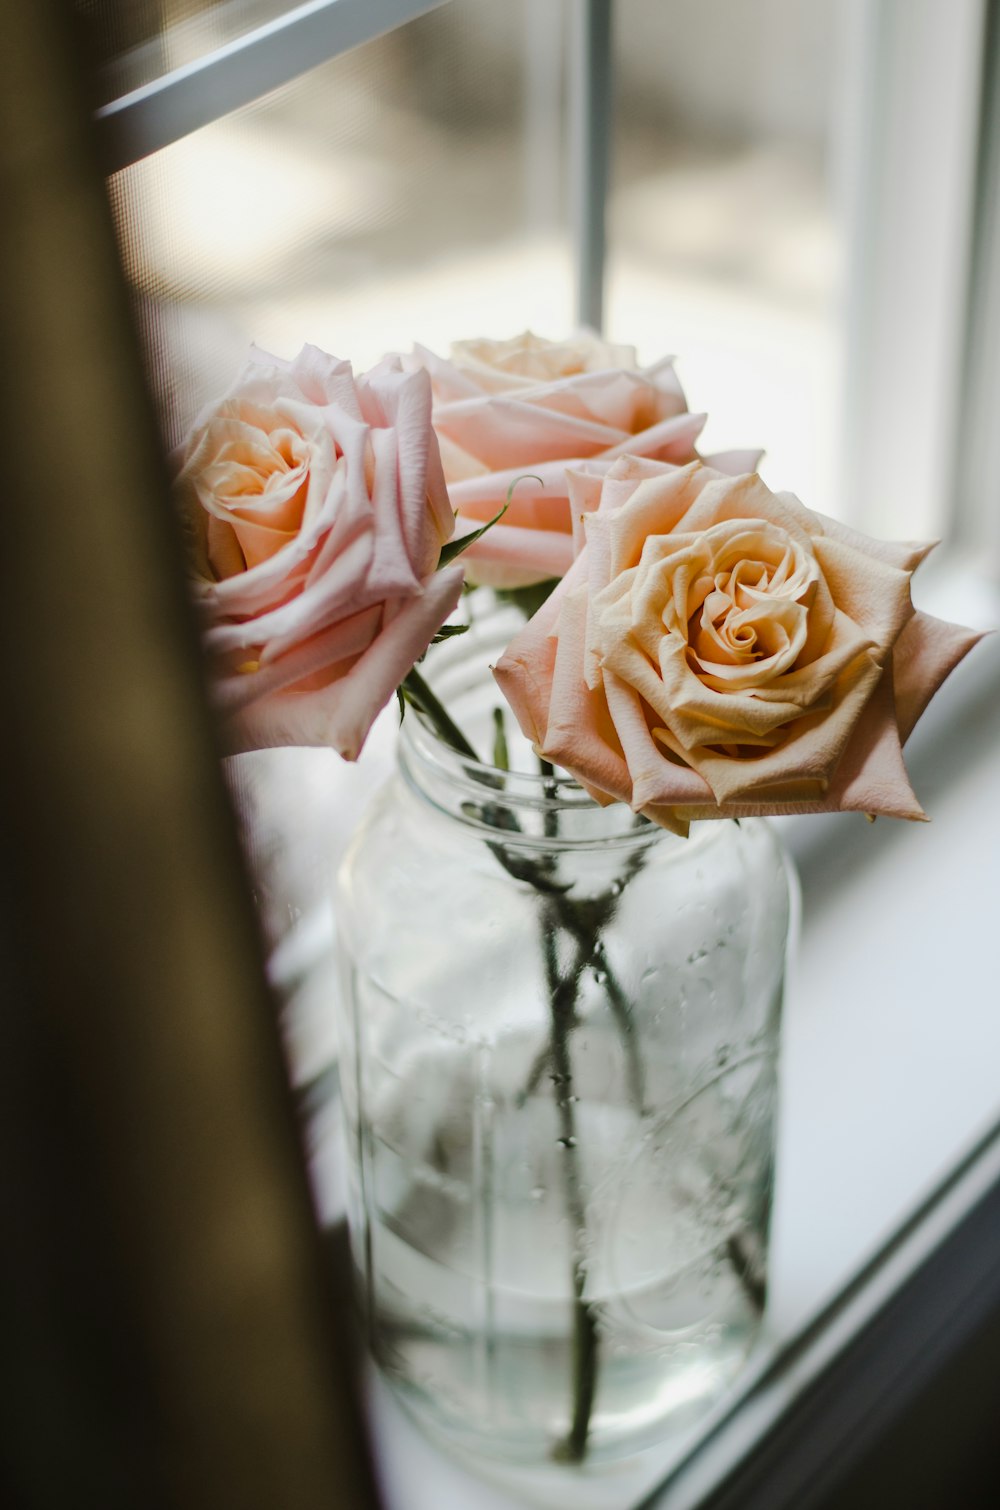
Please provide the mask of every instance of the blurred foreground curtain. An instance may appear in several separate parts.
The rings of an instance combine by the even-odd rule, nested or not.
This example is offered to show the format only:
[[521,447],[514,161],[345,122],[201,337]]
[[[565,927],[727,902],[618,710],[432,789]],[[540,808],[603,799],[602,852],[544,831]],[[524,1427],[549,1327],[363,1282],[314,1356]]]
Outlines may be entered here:
[[249,903],[201,690],[196,645],[159,451],[87,123],[87,90],[68,2],[0,0],[5,86],[0,95],[0,339],[4,494],[0,597],[3,779],[0,783],[0,1381],[0,1501],[9,1506],[336,1510],[375,1503],[338,1309],[320,1248]]

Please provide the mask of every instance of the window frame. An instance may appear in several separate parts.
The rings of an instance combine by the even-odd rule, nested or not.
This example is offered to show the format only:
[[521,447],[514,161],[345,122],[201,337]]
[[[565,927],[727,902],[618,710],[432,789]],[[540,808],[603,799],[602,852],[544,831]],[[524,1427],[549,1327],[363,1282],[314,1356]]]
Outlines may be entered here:
[[104,166],[108,174],[118,171],[283,86],[304,73],[449,2],[445,0],[307,0],[279,16],[99,107],[94,114]]
[[[103,166],[108,175],[124,169],[343,54],[451,2],[447,0],[310,0],[216,49],[100,106],[94,114]],[[571,45],[570,134],[570,173],[577,317],[580,324],[601,331],[603,324],[606,247],[605,230],[612,122],[612,0],[573,0]]]
[[897,1447],[929,1409],[942,1420],[954,1419],[955,1371],[971,1373],[962,1390],[972,1387],[984,1401],[995,1397],[995,1377],[986,1376],[976,1339],[996,1335],[1000,1313],[1000,1129],[994,1128],[961,1159],[947,1178],[901,1226],[887,1245],[804,1330],[770,1362],[725,1418],[636,1510],[827,1510],[872,1502],[858,1497],[860,1486],[891,1471],[899,1503],[919,1509],[945,1503],[933,1495],[961,1478],[970,1447],[981,1452],[994,1422],[969,1402],[964,1429],[930,1442],[909,1441],[905,1455]]
[[[990,402],[1000,383],[1000,0],[960,0],[944,14],[934,0],[850,0],[853,92],[840,106],[848,128],[837,143],[848,231],[847,377],[844,490],[858,500],[856,522],[875,533],[913,537],[932,519],[955,526],[959,543],[991,542],[1000,561],[1000,511],[987,507],[1000,481],[1000,435]],[[879,1254],[799,1336],[770,1359],[727,1415],[643,1503],[647,1510],[801,1510],[827,1504],[934,1391],[945,1388],[953,1364],[1000,1316],[1000,1206],[1000,1135],[994,1130],[964,1158]],[[205,56],[108,103],[95,113],[106,170],[116,172],[347,51],[442,6],[451,0],[311,0]],[[578,318],[596,329],[602,328],[610,142],[613,121],[612,0],[573,0],[570,166]],[[943,72],[961,109],[932,159],[918,195],[904,183],[907,144]],[[934,293],[918,315],[925,360],[898,375],[898,352],[913,343],[912,306],[898,291],[903,267]],[[927,202],[947,205],[941,224],[914,250]],[[890,459],[906,447],[908,487],[893,486]],[[883,88],[885,59],[904,56],[907,64]],[[885,185],[902,185],[896,198],[883,203]],[[917,495],[920,524],[906,511]]]

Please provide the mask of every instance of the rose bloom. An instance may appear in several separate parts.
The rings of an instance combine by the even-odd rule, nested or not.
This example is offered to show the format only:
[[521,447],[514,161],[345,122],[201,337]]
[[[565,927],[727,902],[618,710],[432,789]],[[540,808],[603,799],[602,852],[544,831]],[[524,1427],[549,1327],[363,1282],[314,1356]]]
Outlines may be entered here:
[[930,546],[876,542],[804,508],[791,494],[773,494],[756,474],[730,478],[698,462],[681,468],[625,458],[603,478],[578,473],[572,479],[573,506],[587,543],[562,583],[510,646],[494,672],[524,731],[545,758],[568,769],[600,803],[620,799],[658,823],[683,833],[692,819],[846,810],[923,819],[904,767],[900,749],[933,693],[980,636],[913,609],[910,576]]
[[[514,482],[518,483],[503,521],[467,551],[469,578],[498,587],[514,587],[564,575],[573,560],[567,469],[587,460],[609,464],[624,453],[683,464],[696,457],[695,443],[707,416],[690,413],[670,357],[641,369],[633,347],[609,344],[589,332],[565,342],[552,342],[527,332],[509,341],[471,340],[454,344],[448,361],[419,346],[403,364],[425,366],[433,384],[435,424],[453,508],[473,527],[496,516]],[[734,473],[754,468],[760,452],[730,452],[711,459],[721,470]]]
[[463,574],[459,566],[434,570],[454,526],[430,415],[430,384],[424,372],[407,373],[390,360],[358,379],[349,365],[307,345],[291,363],[256,350],[225,399],[201,413],[179,455],[175,491],[184,522],[217,698],[229,751],[288,745],[331,746],[347,759],[355,759],[375,718],[458,601]]

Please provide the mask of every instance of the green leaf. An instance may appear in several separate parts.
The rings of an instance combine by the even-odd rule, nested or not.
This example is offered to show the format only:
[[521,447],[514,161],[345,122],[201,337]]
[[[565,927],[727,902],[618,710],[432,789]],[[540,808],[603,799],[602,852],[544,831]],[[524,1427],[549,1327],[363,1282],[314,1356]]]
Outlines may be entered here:
[[445,624],[439,628],[431,640],[431,644],[437,644],[453,637],[467,633],[471,626],[466,624],[449,625]]
[[437,569],[444,567],[452,562],[500,521],[509,507],[514,490],[520,481],[532,479],[538,482],[544,488],[544,481],[535,474],[524,474],[513,481],[507,491],[506,501],[496,515],[477,530],[445,544],[441,549]]
[[544,581],[514,588],[496,589],[496,595],[501,601],[511,603],[522,612],[526,620],[531,619],[544,603],[558,584],[559,578],[552,578]]
[[396,696],[398,701],[399,711],[399,722],[401,726],[404,719],[406,708],[406,699],[402,687],[400,686],[396,688]]

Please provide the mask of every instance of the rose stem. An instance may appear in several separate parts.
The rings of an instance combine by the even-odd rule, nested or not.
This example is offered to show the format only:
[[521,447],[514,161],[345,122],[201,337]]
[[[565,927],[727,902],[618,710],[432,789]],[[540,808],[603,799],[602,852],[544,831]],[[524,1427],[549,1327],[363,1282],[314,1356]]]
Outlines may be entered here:
[[[644,1073],[634,1033],[631,1005],[606,957],[600,937],[600,927],[613,918],[617,903],[628,881],[642,865],[642,854],[630,856],[617,893],[600,899],[606,905],[607,914],[591,932],[570,906],[561,920],[562,924],[587,954],[587,958],[581,958],[580,968],[591,962],[600,974],[611,1011],[621,1036],[626,1058],[630,1098],[637,1114],[641,1117],[644,1111]],[[554,767],[549,761],[539,756],[539,770],[547,782],[554,781]]]
[[444,741],[461,754],[479,763],[479,756],[449,715],[447,711],[414,666],[407,674],[402,683],[403,692],[425,715],[431,722]]
[[[644,1077],[642,1063],[635,1036],[630,1005],[620,985],[605,961],[603,945],[581,927],[577,928],[561,908],[560,923],[578,942],[578,951],[572,970],[573,981],[578,985],[581,974],[588,964],[599,959],[602,963],[598,966],[605,973],[604,988],[612,1014],[622,1038],[626,1056],[629,1096],[637,1115],[644,1114]],[[522,1106],[537,1089],[551,1057],[550,1045],[546,1044],[535,1057],[524,1086],[517,1096],[517,1104]]]
[[740,1233],[734,1233],[726,1241],[726,1253],[738,1281],[751,1306],[759,1315],[763,1313],[766,1301],[766,1283],[754,1273],[744,1248]]
[[494,738],[493,761],[494,766],[505,771],[509,771],[509,752],[507,743],[504,716],[502,708],[498,706],[493,710],[494,730]]
[[[642,1066],[634,1036],[629,1001],[600,950],[606,993],[625,1045],[631,1098],[638,1113],[642,1115],[644,1096]],[[414,666],[402,683],[403,694],[425,714],[445,742],[458,752],[479,763],[478,754],[452,719],[443,705]],[[599,947],[593,934],[576,914],[573,904],[567,898],[559,903],[560,923],[576,940],[581,950],[579,967],[575,967],[575,974],[598,954]],[[538,884],[532,875],[520,874],[521,867],[514,868],[500,846],[490,846],[506,869],[517,878]],[[551,780],[555,770],[548,761],[540,760],[541,773]],[[539,1082],[534,1071],[522,1096],[522,1103]],[[537,1072],[538,1077],[544,1067],[544,1059]]]
[[[564,914],[566,909],[551,902],[542,911],[542,942],[552,1022],[550,1049],[553,1091],[559,1118],[565,1196],[571,1234],[573,1305],[572,1414],[569,1433],[556,1450],[556,1456],[575,1463],[584,1460],[597,1378],[598,1337],[594,1313],[584,1299],[585,1278],[586,1209],[579,1182],[574,1089],[569,1037],[576,1020],[576,1005],[585,954],[595,952],[599,924],[585,947],[581,945],[572,973],[561,977],[556,952],[556,926],[552,913]],[[555,782],[552,764],[540,759],[540,768],[546,780],[546,796],[555,796]],[[553,838],[558,834],[558,813],[550,808],[544,815],[545,836]]]
[[[576,972],[565,980],[560,976],[555,952],[555,928],[563,922],[582,945],[584,937],[592,952],[596,943],[565,899],[550,892],[550,900],[543,914],[541,931],[552,1018],[551,1059],[554,1067],[554,1088],[561,1125],[560,1145],[566,1155],[563,1165],[568,1216],[573,1230],[574,1346],[573,1346],[573,1420],[562,1451],[567,1460],[578,1462],[584,1457],[597,1378],[597,1327],[590,1306],[584,1300],[585,1264],[581,1245],[587,1226],[576,1164],[575,1118],[573,1113],[571,1063],[568,1042],[580,977]],[[478,755],[421,676],[413,667],[402,683],[404,693],[424,713],[444,740],[460,753],[478,762]],[[501,844],[489,846],[508,870],[512,869]],[[546,814],[546,827],[554,826],[555,814]]]
[[569,1042],[578,984],[573,977],[560,977],[555,946],[556,920],[552,903],[545,904],[542,940],[552,1019],[551,1050],[553,1089],[558,1110],[566,1207],[571,1229],[573,1306],[572,1420],[568,1434],[555,1455],[566,1461],[579,1462],[584,1459],[597,1379],[598,1334],[593,1308],[583,1299],[586,1280],[585,1256],[586,1210],[580,1186],[577,1160],[572,1071]]

